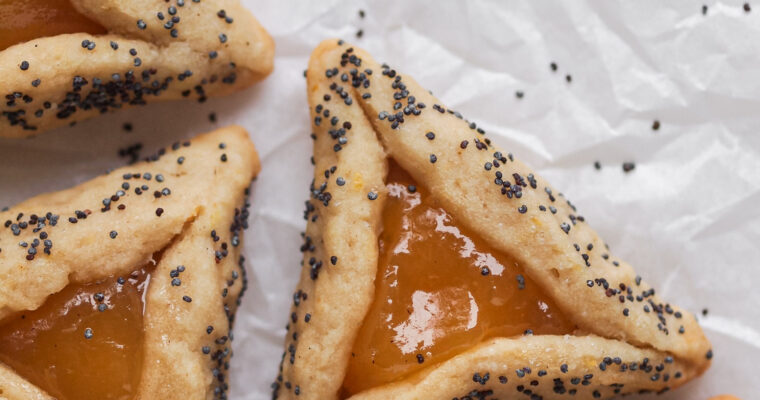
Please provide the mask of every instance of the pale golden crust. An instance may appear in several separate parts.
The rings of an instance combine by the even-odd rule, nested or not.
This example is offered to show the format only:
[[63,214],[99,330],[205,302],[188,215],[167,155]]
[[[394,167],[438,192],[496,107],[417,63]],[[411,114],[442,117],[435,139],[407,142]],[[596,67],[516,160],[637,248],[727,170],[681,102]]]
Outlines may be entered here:
[[[311,118],[323,118],[319,126],[314,126],[315,169],[311,200],[306,215],[308,221],[301,282],[295,294],[285,353],[282,365],[283,375],[297,383],[299,393],[335,393],[340,389],[356,334],[356,327],[361,323],[372,301],[378,254],[377,241],[383,200],[368,201],[368,192],[381,193],[385,191],[383,180],[386,173],[385,155],[369,123],[358,108],[346,106],[338,96],[330,104],[334,114],[341,115],[341,119],[333,124],[330,117],[315,108],[329,89],[329,83],[316,76],[326,67],[321,59],[314,57],[310,63],[307,78]],[[333,296],[348,300],[337,302],[319,300]],[[340,129],[348,143],[341,145],[337,136]],[[352,124],[350,129],[343,128],[343,123],[350,120]],[[291,386],[291,394],[296,388],[283,380],[282,386]],[[350,150],[335,151],[335,144]],[[341,186],[336,182],[340,179],[345,183]],[[329,131],[333,131],[336,137],[332,137]],[[293,368],[295,362],[300,368]]]
[[[560,336],[545,335],[523,337],[516,339],[498,339],[490,340],[412,378],[358,394],[351,400],[371,400],[390,399],[409,400],[462,398],[468,396],[473,399],[484,398],[530,398],[530,394],[536,394],[545,400],[575,398],[579,399],[610,398],[626,393],[655,392],[662,390],[662,380],[669,381],[671,388],[680,385],[696,373],[693,365],[676,361],[668,362],[662,352],[637,348],[621,341],[606,339],[595,336]],[[657,382],[650,379],[651,374],[643,371],[632,373],[627,370],[633,364],[639,366],[643,364],[653,367],[662,366]],[[603,372],[598,367],[599,362],[606,357],[615,358]],[[621,372],[623,364],[626,370]]]
[[[210,345],[210,354],[230,349],[229,335],[239,295],[242,289],[245,271],[240,260],[240,246],[233,246],[228,224],[235,219],[235,210],[241,210],[243,200],[241,185],[214,188],[214,196],[223,199],[236,199],[232,205],[227,201],[210,201],[193,221],[187,223],[183,232],[165,251],[154,273],[146,300],[148,306],[145,316],[145,355],[138,399],[193,399],[204,393],[211,397],[210,389],[219,384],[212,372],[216,367],[224,374],[224,364],[229,358],[225,356],[215,360],[202,352],[203,346]],[[172,286],[171,271],[181,265],[185,266],[185,271],[181,273],[181,292]],[[228,244],[229,254],[218,262],[215,253],[224,243]],[[215,230],[220,239],[216,243],[209,233]],[[189,303],[183,300],[183,296],[188,296],[193,300]],[[207,333],[207,326],[215,327],[211,334]]]
[[[118,169],[73,188],[58,192],[40,195],[25,201],[0,214],[0,315],[0,319],[13,312],[37,309],[48,295],[58,292],[70,282],[82,283],[113,275],[127,273],[146,262],[182,231],[184,224],[196,218],[202,211],[212,193],[207,190],[221,182],[236,187],[250,180],[249,171],[258,171],[258,160],[244,130],[239,127],[229,127],[195,139],[189,147],[180,146],[178,150],[170,150],[156,162],[138,164]],[[19,235],[14,235],[14,228],[35,213],[42,220],[47,213],[58,217],[56,226],[45,218],[45,230],[52,243],[51,254],[46,256],[41,249],[33,261],[27,261],[28,249],[17,245],[20,241],[32,242],[38,235],[33,224],[28,224],[26,229],[19,228]],[[124,173],[150,174],[151,179],[124,179]],[[75,211],[91,211],[85,219],[78,219]],[[156,198],[155,192],[170,189],[170,195]],[[135,194],[139,184],[150,188],[139,195]],[[102,212],[104,199],[109,199],[110,203],[108,212]],[[217,148],[220,141],[230,142],[227,149]],[[115,201],[110,200],[120,190],[126,194]],[[107,254],[111,260],[104,265],[100,260]],[[218,159],[223,153],[229,158],[226,163]],[[130,204],[123,210],[117,210],[118,204]],[[158,207],[164,210],[159,218],[155,212]],[[122,186],[124,182],[130,183],[130,188],[126,190]],[[114,239],[109,238],[113,230],[118,236]],[[181,165],[177,161],[181,156],[185,160]],[[162,182],[157,181],[158,174],[164,178]],[[77,219],[77,223],[70,223],[69,218]],[[36,290],[29,290],[31,284]]]
[[[0,136],[21,137],[89,118],[107,111],[152,101],[188,98],[197,99],[228,94],[246,87],[268,75],[273,67],[274,42],[250,12],[243,7],[238,0],[205,0],[199,3],[186,1],[184,7],[176,7],[180,22],[173,26],[178,31],[175,39],[164,25],[169,19],[161,21],[156,16],[159,11],[169,18],[168,3],[160,0],[72,0],[72,4],[82,13],[106,27],[109,34],[98,36],[82,33],[35,39],[0,51],[0,85],[4,95],[16,93],[21,95],[9,104],[4,100],[0,107]],[[221,10],[234,21],[229,23],[216,15]],[[96,46],[90,50],[81,45],[86,39]],[[27,70],[19,69],[23,60],[30,64]],[[137,20],[145,21],[146,29],[139,29]],[[111,45],[112,41],[119,46],[115,51]],[[223,44],[220,38],[222,34],[226,36]],[[94,84],[99,78],[101,85]]]
[[[606,392],[605,386],[612,379],[625,380],[625,393],[673,388],[703,372],[709,366],[710,346],[692,315],[664,302],[637,276],[630,265],[610,255],[604,243],[567,201],[527,167],[505,152],[499,155],[476,127],[449,110],[412,80],[378,64],[361,50],[330,40],[322,43],[313,53],[308,74],[311,107],[321,104],[341,121],[358,118],[345,112],[357,107],[369,119],[385,150],[422,185],[426,185],[451,214],[497,249],[517,259],[528,273],[579,327],[578,336],[586,332],[592,336],[567,338],[561,344],[541,336],[518,339],[501,339],[489,342],[448,362],[427,368],[422,375],[455,377],[460,381],[476,372],[480,354],[490,354],[492,361],[512,362],[517,355],[512,346],[548,346],[571,363],[582,359],[584,345],[598,346],[595,355],[607,352],[604,356],[584,359],[582,373],[606,377],[589,383],[583,390]],[[442,398],[466,395],[459,383],[452,385],[437,378],[417,388],[419,375],[398,384],[374,389],[370,393],[378,398],[424,398],[423,394],[436,393]],[[630,359],[643,358],[668,360],[668,379],[664,379],[664,369],[622,374],[605,364],[605,356]],[[295,366],[283,369],[282,382],[295,386],[310,363],[297,358]],[[311,380],[312,393],[302,390],[299,398],[330,399],[340,395],[328,385],[320,385]],[[356,290],[349,298],[329,295],[315,299],[321,303],[347,303],[368,296]],[[338,104],[353,103],[353,106],[339,108],[334,101],[319,101],[326,92],[334,97],[344,93]],[[551,383],[532,390],[545,396],[552,393]],[[326,87],[334,83],[333,89],[313,95],[315,85]],[[341,152],[362,152],[362,147],[352,147],[351,141]],[[293,398],[294,391],[280,388],[279,394],[286,398]],[[524,361],[540,362],[559,361],[553,358],[528,358]],[[325,153],[315,151],[317,166]],[[342,371],[328,379],[343,380]],[[307,335],[312,327],[305,327],[298,335]],[[435,140],[427,138],[426,132],[435,132]],[[496,390],[493,383],[480,389]],[[555,372],[546,377],[561,379]],[[518,392],[513,390],[503,394],[511,396]],[[349,327],[358,332],[360,324]],[[320,229],[311,223],[308,229]],[[546,370],[556,371],[558,364]]]
[[54,399],[36,387],[17,375],[9,368],[1,363],[0,364],[0,400],[52,400]]
[[[244,270],[239,256],[242,230],[245,224],[247,187],[260,168],[259,160],[246,132],[241,127],[228,127],[196,138],[186,145],[180,144],[169,149],[157,161],[140,163],[119,169],[66,191],[42,195],[28,200],[0,214],[0,220],[16,222],[16,215],[24,213],[19,221],[28,221],[31,214],[58,216],[55,226],[45,217],[41,232],[46,232],[53,245],[49,255],[41,251],[28,261],[26,248],[10,245],[22,241],[30,242],[40,234],[31,231],[37,225],[31,224],[14,235],[14,224],[0,230],[0,294],[0,308],[3,317],[15,311],[37,309],[50,294],[58,292],[70,282],[87,282],[108,276],[126,274],[161,252],[146,297],[144,324],[145,336],[142,376],[137,399],[178,399],[215,398],[213,390],[223,384],[212,372],[216,367],[223,377],[230,354],[229,334],[239,295],[244,286]],[[171,272],[180,265],[184,265],[179,288],[171,285]],[[111,200],[110,209],[104,212],[101,200],[112,196],[118,189],[126,192],[116,200]],[[0,390],[5,390],[4,382],[21,379],[9,375],[8,369],[0,370]],[[75,210],[92,210],[88,217],[77,219]],[[210,347],[207,355],[201,350],[204,346]],[[215,327],[211,333],[207,332],[207,326]],[[145,183],[149,190],[139,189]],[[123,183],[131,184],[124,190]]]

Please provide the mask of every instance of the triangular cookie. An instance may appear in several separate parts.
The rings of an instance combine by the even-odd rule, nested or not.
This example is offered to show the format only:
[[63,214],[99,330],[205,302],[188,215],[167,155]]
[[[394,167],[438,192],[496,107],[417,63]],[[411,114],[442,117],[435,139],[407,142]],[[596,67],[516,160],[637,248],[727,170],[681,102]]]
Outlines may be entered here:
[[39,399],[77,400],[98,399],[226,399],[228,362],[231,353],[231,327],[240,296],[246,285],[241,249],[243,229],[247,227],[249,184],[260,168],[258,156],[244,129],[230,126],[163,149],[147,161],[115,170],[71,189],[34,197],[0,213],[0,397],[12,400]]
[[23,137],[92,117],[102,113],[154,101],[189,98],[203,101],[209,96],[225,95],[249,86],[268,75],[273,67],[274,43],[270,36],[239,0],[129,0],[10,0],[0,3],[0,87],[4,98],[0,106],[0,137]]
[[608,398],[637,392],[660,392],[675,388],[704,372],[713,353],[694,316],[660,299],[627,263],[615,257],[569,201],[508,152],[495,148],[476,125],[442,104],[410,78],[374,60],[362,50],[331,39],[314,50],[307,73],[308,96],[313,124],[315,177],[306,211],[307,225],[301,281],[295,294],[280,375],[274,385],[274,397],[318,399],[510,399]]

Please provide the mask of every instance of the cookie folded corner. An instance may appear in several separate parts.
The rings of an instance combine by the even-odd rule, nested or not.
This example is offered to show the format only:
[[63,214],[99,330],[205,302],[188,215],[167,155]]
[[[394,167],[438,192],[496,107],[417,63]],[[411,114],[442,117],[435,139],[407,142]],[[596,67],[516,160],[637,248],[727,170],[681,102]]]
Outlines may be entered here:
[[260,169],[260,161],[245,129],[232,125],[162,149],[145,161],[118,169],[67,190],[36,196],[0,213],[0,397],[12,400],[40,399],[79,400],[102,398],[165,399],[226,399],[233,322],[240,298],[247,285],[243,257],[243,230],[248,227],[249,185]]
[[[251,13],[237,0],[216,0],[167,2],[154,0],[43,0],[39,4],[13,0],[0,5],[0,85],[5,100],[0,104],[0,137],[24,137],[93,117],[99,114],[156,101],[195,99],[202,102],[208,97],[226,95],[245,88],[266,77],[273,69],[274,43],[271,37]],[[8,21],[15,13],[29,13],[16,22]]]
[[408,76],[374,60],[364,51],[334,38],[321,43],[312,53],[307,72],[307,88],[314,143],[314,179],[307,204],[303,270],[293,300],[280,373],[272,386],[274,399],[362,399],[569,398],[608,398],[626,394],[669,391],[702,374],[710,366],[711,346],[692,314],[663,300],[626,262],[614,256],[576,208],[540,176],[508,152],[495,147],[480,126],[447,107]]

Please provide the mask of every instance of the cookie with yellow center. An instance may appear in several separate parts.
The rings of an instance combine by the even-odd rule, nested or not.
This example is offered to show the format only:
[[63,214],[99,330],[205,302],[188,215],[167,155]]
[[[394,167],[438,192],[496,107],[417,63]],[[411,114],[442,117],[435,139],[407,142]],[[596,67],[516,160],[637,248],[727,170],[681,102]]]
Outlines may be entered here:
[[261,167],[254,147],[242,127],[227,127],[163,149],[149,160],[124,167],[70,189],[34,197],[0,213],[0,398],[12,400],[39,399],[77,400],[102,399],[226,399],[234,315],[247,282],[241,252],[243,229],[247,227],[249,184]]
[[307,89],[313,130],[315,174],[307,209],[303,269],[292,307],[280,374],[273,385],[275,398],[337,399],[580,398],[605,398],[632,393],[670,391],[702,373],[709,365],[713,352],[694,316],[661,299],[630,265],[612,255],[578,210],[548,183],[510,153],[494,147],[478,126],[445,106],[411,78],[373,60],[366,52],[337,40],[327,40],[313,52],[307,72]]
[[93,117],[103,113],[159,100],[195,99],[203,102],[207,97],[225,95],[245,88],[267,76],[273,68],[274,45],[272,39],[251,13],[236,0],[176,0],[169,2],[161,0],[2,0],[0,4],[0,84],[3,100],[0,104],[0,137],[24,137]]

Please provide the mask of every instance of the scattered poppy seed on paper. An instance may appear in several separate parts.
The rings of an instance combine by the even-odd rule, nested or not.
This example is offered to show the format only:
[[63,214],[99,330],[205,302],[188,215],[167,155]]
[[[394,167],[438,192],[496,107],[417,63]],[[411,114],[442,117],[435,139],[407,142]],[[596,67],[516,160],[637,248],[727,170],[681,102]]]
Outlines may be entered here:
[[656,130],[655,131],[659,130],[660,126],[660,124],[659,120],[654,120],[653,124],[652,125],[652,130]]
[[516,98],[521,99],[524,97],[524,92],[520,91],[516,91],[515,94]]
[[143,147],[142,143],[138,142],[127,147],[119,149],[118,153],[119,157],[128,158],[128,164],[133,164],[140,159],[140,152]]
[[635,163],[631,162],[624,162],[622,166],[623,171],[627,173],[635,169]]

